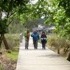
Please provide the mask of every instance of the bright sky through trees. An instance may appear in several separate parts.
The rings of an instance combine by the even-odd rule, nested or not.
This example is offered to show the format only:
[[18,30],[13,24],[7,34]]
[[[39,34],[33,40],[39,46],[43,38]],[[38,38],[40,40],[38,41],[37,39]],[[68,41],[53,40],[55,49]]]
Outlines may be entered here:
[[30,0],[30,3],[35,4],[39,1],[37,0]]
[[6,15],[6,13],[4,12],[2,12],[2,19],[4,19]]

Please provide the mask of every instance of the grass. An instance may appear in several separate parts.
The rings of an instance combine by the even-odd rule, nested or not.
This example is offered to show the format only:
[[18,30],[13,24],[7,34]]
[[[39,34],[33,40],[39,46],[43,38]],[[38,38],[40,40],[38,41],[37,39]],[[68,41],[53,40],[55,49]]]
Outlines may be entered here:
[[20,35],[18,34],[6,34],[6,37],[8,42],[10,46],[10,51],[6,52],[7,57],[11,59],[11,60],[15,60],[16,61],[18,57],[19,46],[20,40],[19,42],[20,38]]
[[14,61],[17,61],[18,56],[18,52],[16,51],[11,51],[9,54],[7,51],[6,55],[8,58]]
[[0,70],[4,70],[3,65],[0,64]]

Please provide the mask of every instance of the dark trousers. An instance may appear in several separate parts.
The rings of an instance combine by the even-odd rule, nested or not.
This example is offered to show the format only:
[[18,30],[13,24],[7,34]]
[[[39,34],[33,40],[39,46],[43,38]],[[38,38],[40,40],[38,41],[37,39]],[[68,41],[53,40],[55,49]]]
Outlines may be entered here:
[[28,49],[29,43],[29,41],[25,41],[25,49]]
[[42,43],[42,49],[45,49],[46,43]]
[[37,49],[38,45],[38,41],[33,40],[34,48],[35,49]]

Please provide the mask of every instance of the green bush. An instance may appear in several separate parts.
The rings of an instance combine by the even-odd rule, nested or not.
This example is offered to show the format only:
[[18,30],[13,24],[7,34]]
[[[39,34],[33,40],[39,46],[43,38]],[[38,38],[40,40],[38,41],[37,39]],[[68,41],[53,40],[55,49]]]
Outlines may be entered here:
[[19,34],[6,34],[6,38],[10,47],[11,50],[17,50],[18,46],[19,48],[20,38]]
[[70,41],[65,39],[66,38],[61,38],[56,35],[50,35],[48,38],[48,45],[52,47],[50,48],[54,47],[57,51],[59,54],[60,52],[60,50],[63,49],[63,52],[66,53],[69,51],[70,47]]

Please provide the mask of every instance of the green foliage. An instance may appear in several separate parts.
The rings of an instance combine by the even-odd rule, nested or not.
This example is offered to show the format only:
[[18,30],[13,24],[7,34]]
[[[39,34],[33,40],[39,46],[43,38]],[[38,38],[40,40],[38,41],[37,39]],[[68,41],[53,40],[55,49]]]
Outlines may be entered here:
[[46,15],[48,10],[47,9],[48,5],[47,7],[47,1],[45,0],[40,0],[36,3],[38,4],[34,4],[36,5],[32,8],[34,9],[33,12],[34,13],[33,16],[37,18],[41,18],[41,17]]
[[0,22],[0,34],[2,34],[7,33],[8,29],[7,27],[6,20],[4,20]]
[[[56,28],[55,31],[55,32],[59,34],[60,36],[65,37],[65,38],[70,40],[70,32],[69,34],[70,31],[70,27],[69,29],[70,25],[70,19],[66,14],[67,9],[66,9],[62,6],[61,7],[60,1],[63,1],[62,3],[63,5],[63,2],[65,1],[67,6],[66,7],[66,8],[70,8],[69,7],[68,3],[69,5],[68,0],[66,2],[66,0],[50,0],[46,2],[48,3],[43,5],[47,6],[48,4],[48,8],[49,9],[45,10],[49,12],[46,14],[46,19],[45,23],[48,24],[54,24]],[[59,5],[60,3],[60,7]],[[43,12],[44,12],[44,11],[43,10]]]
[[6,53],[7,57],[13,61],[17,61],[18,56],[18,52],[16,51],[11,51],[11,53]]
[[[20,23],[15,24],[17,23],[13,24],[11,23],[8,28],[8,32],[11,33],[20,33],[24,31],[24,27],[23,24],[18,24]],[[15,27],[16,27],[16,28],[15,29]]]
[[[70,47],[70,41],[65,39],[66,38],[62,38],[56,35],[51,35],[49,36],[48,37],[48,43],[51,47],[52,49],[53,47],[58,51],[59,49],[59,52],[62,48],[63,50],[64,55],[65,54],[69,52],[70,50],[69,51]],[[53,37],[55,36],[55,38]]]
[[69,17],[70,17],[70,0],[59,0],[59,6],[62,6],[65,10],[66,15]]
[[20,36],[19,34],[6,34],[6,37],[9,44],[11,50],[15,50],[18,51],[19,44],[20,42],[20,38],[19,40]]
[[65,14],[65,10],[62,8],[58,9],[58,10],[55,14],[53,18],[55,20],[55,24],[54,22],[56,29],[56,34],[57,32],[60,36],[65,37],[68,39],[70,39],[70,33],[69,33],[70,31],[69,26],[70,28],[70,20],[69,22],[70,18],[66,17]]
[[[46,20],[45,23],[48,24],[46,23],[50,24],[54,24],[56,28],[55,32],[59,34],[60,36],[65,37],[67,38],[65,39],[70,39],[70,17],[69,19],[70,12],[69,14],[70,8],[70,1],[68,0],[48,0],[50,1],[46,0],[37,0],[39,1],[35,4],[30,4],[28,1],[30,0],[21,0],[23,1],[17,0],[2,0],[1,2],[0,0],[0,5],[1,11],[3,11],[7,12],[7,16],[8,18],[5,24],[5,26],[3,23],[4,26],[0,25],[2,26],[2,30],[0,27],[0,31],[5,32],[7,31],[3,31],[8,29],[5,27],[9,27],[7,26],[6,25],[10,23],[10,24],[13,23],[13,22],[16,23],[24,23],[22,24],[26,23],[26,27],[29,26],[29,28],[31,23],[27,21],[32,21],[32,20],[41,18],[43,15],[45,20]],[[16,14],[20,13],[19,14],[19,15]],[[10,15],[14,14],[13,15],[13,16]],[[15,19],[16,18],[18,19]],[[10,22],[11,20],[11,23]]]
[[[27,8],[28,10],[27,6],[26,6],[29,1],[30,0],[21,0],[23,1],[17,0],[1,0],[0,3],[0,14],[1,14],[2,14],[3,11],[4,12],[6,13],[6,17],[3,19],[7,19],[6,20],[6,23],[5,20],[2,19],[0,19],[0,22],[1,22],[0,25],[1,26],[0,29],[0,34],[8,32],[6,31],[8,28],[9,23],[10,25],[9,19],[12,15],[15,16],[13,14],[16,12],[20,14],[21,13],[27,12]],[[1,15],[0,16],[0,18],[3,18],[2,17],[2,15]]]
[[[15,8],[19,7],[19,10],[21,10],[21,7],[24,8],[25,10],[26,6],[26,2],[27,4],[29,0],[21,0],[23,1],[17,0],[1,0],[0,3],[1,1],[0,5],[1,9],[6,12],[9,12],[10,10],[10,12]],[[22,6],[23,6],[24,7],[22,7]]]

